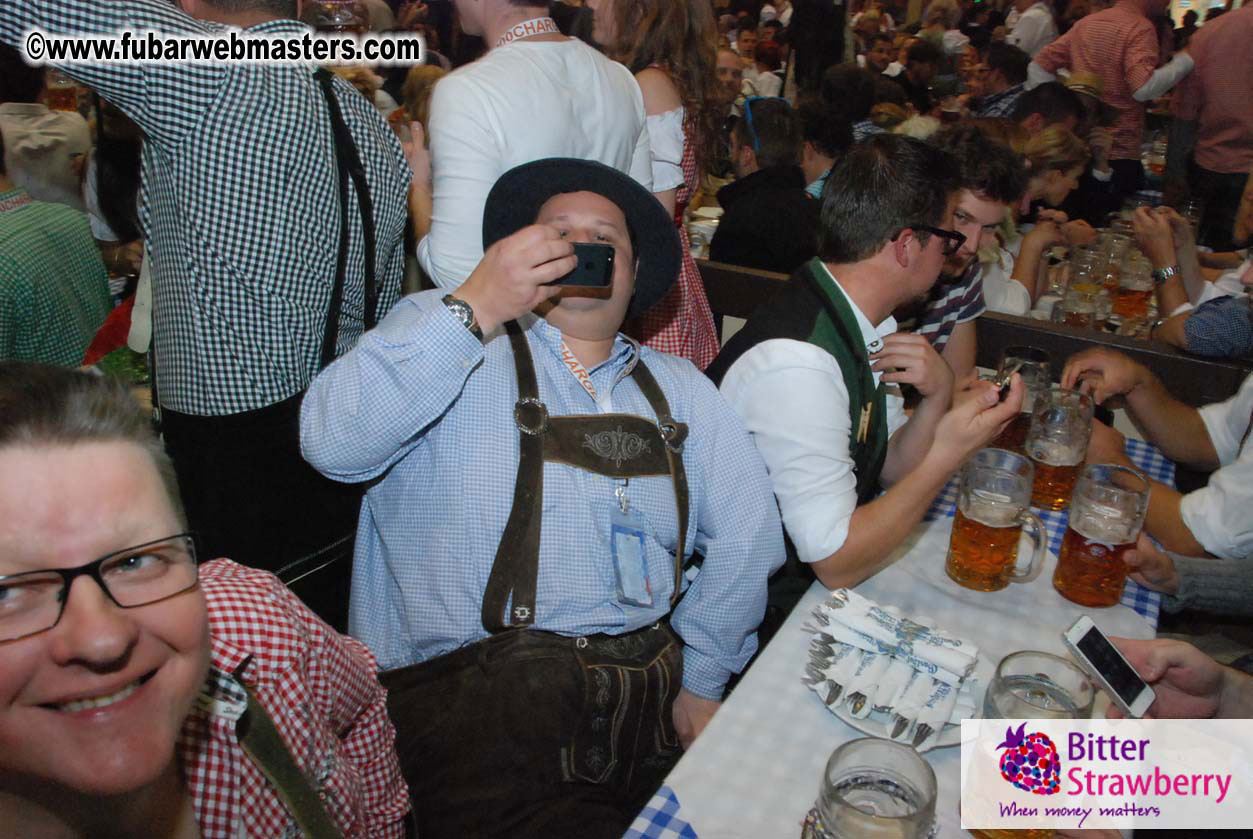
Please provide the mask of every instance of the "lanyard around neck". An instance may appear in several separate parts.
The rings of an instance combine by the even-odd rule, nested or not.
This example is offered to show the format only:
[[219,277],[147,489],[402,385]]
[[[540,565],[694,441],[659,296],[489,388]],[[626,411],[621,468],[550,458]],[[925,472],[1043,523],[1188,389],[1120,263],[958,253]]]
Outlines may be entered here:
[[502,35],[495,44],[496,49],[516,41],[536,36],[550,34],[561,34],[555,22],[551,17],[543,16],[518,23],[513,26]]

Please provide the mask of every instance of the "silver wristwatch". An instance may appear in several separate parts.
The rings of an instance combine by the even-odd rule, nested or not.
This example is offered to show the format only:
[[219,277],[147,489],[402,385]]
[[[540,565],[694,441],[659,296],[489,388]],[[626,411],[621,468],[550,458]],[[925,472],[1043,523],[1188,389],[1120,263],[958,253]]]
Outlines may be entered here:
[[442,302],[458,319],[465,328],[480,341],[483,339],[483,333],[478,323],[472,307],[465,301],[450,294],[442,297]]
[[1160,269],[1155,269],[1150,273],[1155,285],[1159,286],[1163,284],[1173,277],[1180,273],[1179,265],[1175,265]]

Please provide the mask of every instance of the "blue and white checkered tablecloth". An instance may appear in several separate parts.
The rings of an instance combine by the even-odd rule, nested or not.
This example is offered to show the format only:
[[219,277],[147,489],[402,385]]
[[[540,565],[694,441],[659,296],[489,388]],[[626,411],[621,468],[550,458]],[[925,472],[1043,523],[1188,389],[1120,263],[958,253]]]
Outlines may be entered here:
[[[1134,439],[1126,439],[1126,451],[1131,460],[1150,477],[1169,486],[1174,486],[1174,464],[1163,456],[1157,448],[1146,442]],[[1128,578],[1121,600],[1122,604],[1131,608],[1144,617],[1155,627],[1160,617],[1161,595],[1143,587]],[[1068,522],[1069,510],[1055,511],[1032,508],[1040,517],[1049,533],[1049,550],[1055,554],[1059,553]],[[937,497],[924,520],[929,521],[945,516],[952,517],[956,511],[958,480],[955,476]]]
[[622,839],[697,839],[697,834],[691,825],[678,816],[679,803],[672,789],[667,785],[663,785],[625,833]]

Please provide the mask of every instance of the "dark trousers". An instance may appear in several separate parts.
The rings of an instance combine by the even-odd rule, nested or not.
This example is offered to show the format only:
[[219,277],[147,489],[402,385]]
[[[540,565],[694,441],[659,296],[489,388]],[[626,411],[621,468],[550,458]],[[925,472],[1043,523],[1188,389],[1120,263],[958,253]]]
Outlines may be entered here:
[[682,682],[682,646],[668,626],[661,624],[622,636],[598,635],[575,639],[532,630],[510,630],[425,663],[382,673],[402,770],[414,802],[420,836],[424,839],[529,839],[619,839],[662,782],[681,752],[672,719],[672,704]]
[[1093,177],[1090,171],[1084,173],[1079,182],[1079,187],[1070,194],[1059,208],[1072,219],[1081,219],[1096,227],[1105,226],[1111,213],[1121,210],[1123,201],[1142,188],[1144,181],[1144,170],[1141,162],[1137,160],[1114,160],[1110,162],[1112,173],[1110,181],[1100,181]]
[[1248,178],[1248,172],[1229,174],[1209,171],[1193,164],[1191,168],[1190,178],[1191,196],[1203,201],[1203,213],[1199,228],[1198,242],[1220,252],[1235,249],[1239,243],[1234,242],[1232,235],[1234,222]]
[[345,622],[352,541],[360,505],[360,488],[327,480],[306,463],[300,454],[298,424],[300,395],[257,411],[218,417],[193,416],[163,409],[161,413],[164,442],[175,466],[190,527],[199,534],[209,557],[227,557],[246,565],[276,572],[315,555],[339,556],[338,563],[296,593],[333,625],[341,628]]

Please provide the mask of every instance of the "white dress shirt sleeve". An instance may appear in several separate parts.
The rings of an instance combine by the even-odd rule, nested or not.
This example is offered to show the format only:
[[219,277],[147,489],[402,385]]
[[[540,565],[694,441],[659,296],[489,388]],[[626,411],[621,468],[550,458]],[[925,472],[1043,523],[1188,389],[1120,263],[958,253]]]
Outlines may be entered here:
[[1008,43],[1021,49],[1032,57],[1041,49],[1049,43],[1057,38],[1058,31],[1051,14],[1045,9],[1043,14],[1037,13],[1025,14],[1020,17],[1016,25],[1006,39]]
[[[744,354],[725,375],[721,389],[746,426],[766,464],[787,533],[791,537],[801,561],[812,563],[835,553],[847,539],[849,523],[857,505],[856,478],[849,450],[851,432],[848,397],[839,365],[828,352],[804,342],[788,339],[766,340]],[[899,396],[888,395],[888,426],[890,434],[904,424],[905,417]]]
[[682,186],[684,182],[682,163],[685,139],[683,129],[684,109],[680,107],[663,113],[647,116],[645,123],[651,148],[651,173],[654,192],[662,192]]
[[1200,415],[1209,433],[1222,466],[1210,478],[1206,486],[1184,496],[1181,503],[1181,517],[1197,540],[1208,552],[1223,558],[1253,557],[1253,466],[1253,443],[1248,432],[1253,418],[1253,373],[1244,382],[1236,395],[1227,401],[1206,406],[1200,409]]

